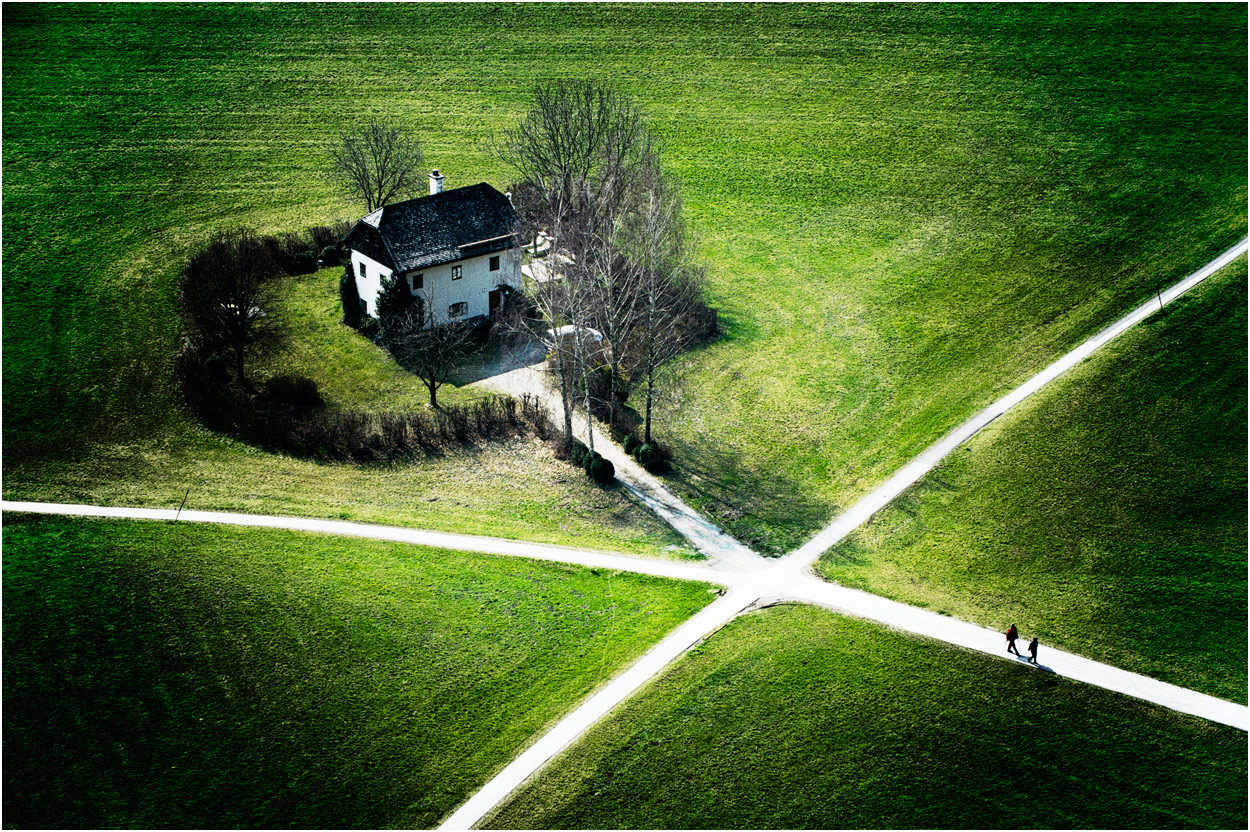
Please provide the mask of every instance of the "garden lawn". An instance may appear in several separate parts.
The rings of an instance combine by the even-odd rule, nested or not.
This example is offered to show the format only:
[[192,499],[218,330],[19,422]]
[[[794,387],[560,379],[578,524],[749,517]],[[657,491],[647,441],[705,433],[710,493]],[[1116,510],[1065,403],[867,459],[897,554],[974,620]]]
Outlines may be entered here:
[[[262,376],[290,374],[312,377],[330,408],[349,407],[369,411],[424,412],[429,410],[429,393],[420,377],[406,371],[397,364],[387,351],[344,324],[339,289],[342,267],[334,267],[284,280],[282,315],[288,326],[288,335],[283,346],[263,363]],[[491,395],[486,391],[446,383],[438,390],[439,405],[462,404]],[[493,341],[489,348],[499,350],[499,345]]]
[[359,4],[8,4],[3,10],[5,481],[13,459],[105,444],[182,433],[169,381],[178,339],[175,290],[181,263],[214,230],[241,224],[274,233],[361,215],[326,185],[324,147],[373,114],[414,129],[452,187],[484,180],[505,189],[509,175],[488,151],[488,136],[517,123],[536,83],[560,77],[610,78],[638,100],[665,146],[664,162],[684,183],[688,214],[726,335],[677,367],[685,382],[658,409],[657,434],[678,452],[672,485],[742,540],[771,555],[790,549],[969,414],[1165,284],[1193,269],[1246,233],[1246,7],[1241,4],[735,4],[519,5]]
[[4,584],[5,824],[17,828],[326,828],[429,827],[456,807],[539,732],[714,596],[706,585],[368,541],[279,532],[159,523],[48,518],[8,514],[4,526]]
[[1014,621],[1023,635],[1130,670],[1242,703],[1247,702],[1247,389],[1247,269],[1242,258],[987,428],[874,518],[823,556],[818,569],[831,580],[1005,630]]
[[757,828],[780,829],[1245,828],[1247,767],[1245,732],[1176,713],[1018,665],[906,635],[814,607],[776,607],[737,619],[684,658],[656,683],[588,733],[484,822],[489,828]]

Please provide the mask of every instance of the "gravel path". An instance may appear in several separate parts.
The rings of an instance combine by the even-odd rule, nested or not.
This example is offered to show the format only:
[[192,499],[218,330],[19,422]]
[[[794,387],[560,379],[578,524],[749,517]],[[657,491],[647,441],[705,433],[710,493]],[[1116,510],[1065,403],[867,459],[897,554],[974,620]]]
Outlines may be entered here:
[[[596,428],[594,432],[594,450],[613,463],[618,481],[632,494],[694,545],[715,568],[747,573],[757,572],[769,568],[770,561],[755,553],[692,509]],[[549,388],[543,360],[527,366],[517,366],[471,385],[518,397],[527,394],[535,396],[545,404],[557,426],[563,425],[563,408],[559,395]],[[575,436],[589,444],[586,420],[575,411],[572,418]]]

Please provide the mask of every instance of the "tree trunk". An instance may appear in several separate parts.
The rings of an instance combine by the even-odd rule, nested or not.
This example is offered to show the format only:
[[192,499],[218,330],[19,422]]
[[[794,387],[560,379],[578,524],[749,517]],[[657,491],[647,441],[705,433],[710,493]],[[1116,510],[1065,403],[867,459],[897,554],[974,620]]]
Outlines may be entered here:
[[563,411],[565,444],[566,449],[571,449],[573,439],[572,416],[571,412],[572,404],[572,397],[568,388],[568,384],[565,359],[563,349],[557,343],[557,367],[560,379],[560,391]]
[[647,390],[644,427],[644,442],[648,444],[651,440],[652,406],[654,382],[654,369],[652,364],[649,364],[647,374]]
[[237,379],[240,385],[247,389],[251,390],[251,385],[245,374],[244,366],[245,356],[245,346],[236,341],[234,348]]

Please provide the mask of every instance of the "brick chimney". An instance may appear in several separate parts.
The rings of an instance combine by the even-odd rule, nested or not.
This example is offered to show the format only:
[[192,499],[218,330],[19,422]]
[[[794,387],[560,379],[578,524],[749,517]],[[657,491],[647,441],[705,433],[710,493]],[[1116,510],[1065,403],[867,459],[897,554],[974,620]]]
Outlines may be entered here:
[[445,177],[439,173],[438,169],[434,169],[430,175],[430,194],[432,195],[442,193],[444,189],[443,185]]

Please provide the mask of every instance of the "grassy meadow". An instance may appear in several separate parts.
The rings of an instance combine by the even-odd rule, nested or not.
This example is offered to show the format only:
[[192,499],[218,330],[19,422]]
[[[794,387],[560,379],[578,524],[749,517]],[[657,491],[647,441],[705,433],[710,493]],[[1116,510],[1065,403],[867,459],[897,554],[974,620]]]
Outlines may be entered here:
[[874,518],[824,555],[817,568],[830,580],[1003,629],[1015,621],[1022,634],[1127,669],[1242,703],[1247,701],[1246,393],[1247,267],[1243,257],[982,432]]
[[485,140],[524,113],[533,84],[556,77],[607,77],[638,98],[667,147],[665,161],[684,181],[688,214],[727,333],[678,367],[683,383],[659,410],[659,431],[679,452],[673,486],[739,537],[769,554],[789,549],[961,418],[1169,280],[1188,272],[1246,232],[1246,10],[1240,5],[297,5],[9,5],[4,8],[4,375],[5,489],[55,457],[90,466],[100,446],[152,441],[151,454],[187,435],[168,383],[178,332],[173,297],[180,263],[212,230],[242,224],[273,233],[360,214],[323,182],[323,149],[339,132],[374,114],[412,127],[451,186],[508,179]]
[[7,515],[4,522],[4,585],[5,825],[38,828],[405,828],[434,826],[546,726],[714,596],[707,585],[393,544],[264,530]]
[[1245,828],[1246,822],[1246,734],[1018,665],[884,629],[864,621],[809,607],[788,605],[739,618],[688,655],[639,696],[616,711],[522,788],[483,824],[488,828],[815,829]]

